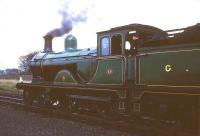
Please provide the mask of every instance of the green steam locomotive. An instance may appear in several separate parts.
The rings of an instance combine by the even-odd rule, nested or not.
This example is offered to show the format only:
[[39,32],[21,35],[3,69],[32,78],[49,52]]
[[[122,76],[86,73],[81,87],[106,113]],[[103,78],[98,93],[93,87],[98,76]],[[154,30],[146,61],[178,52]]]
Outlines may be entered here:
[[38,102],[41,106],[56,106],[69,112],[80,109],[86,109],[93,110],[104,115],[119,115],[124,114],[132,116],[140,115],[165,120],[188,122],[198,120],[199,115],[200,93],[200,23],[186,28],[164,31],[158,28],[151,26],[139,24],[132,24],[113,28],[109,30],[97,33],[97,49],[89,49],[80,50],[70,44],[65,44],[65,52],[55,53],[52,50],[52,35],[47,35],[44,37],[45,41],[44,51],[37,54],[31,61],[31,69],[33,78],[31,83],[17,83],[17,89],[23,89],[24,102],[28,106],[32,105],[34,102]]

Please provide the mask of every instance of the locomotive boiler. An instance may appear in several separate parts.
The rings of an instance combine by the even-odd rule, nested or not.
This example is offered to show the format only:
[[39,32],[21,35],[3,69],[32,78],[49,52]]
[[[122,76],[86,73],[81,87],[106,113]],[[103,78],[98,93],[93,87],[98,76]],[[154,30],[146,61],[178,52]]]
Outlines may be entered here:
[[76,47],[65,45],[65,52],[56,53],[52,51],[52,35],[47,35],[44,37],[45,41],[44,51],[37,54],[31,61],[31,69],[33,78],[31,83],[18,83],[17,88],[23,90],[25,104],[29,106],[36,102],[44,106],[56,106],[69,112],[79,109],[85,109],[94,110],[102,114],[111,115],[116,115],[127,114],[132,116],[139,115],[166,120],[189,122],[197,121],[199,116],[200,74],[200,25],[198,24],[186,28],[164,31],[158,28],[151,26],[139,24],[132,24],[113,28],[109,30],[97,33],[97,49],[87,49],[81,50]]

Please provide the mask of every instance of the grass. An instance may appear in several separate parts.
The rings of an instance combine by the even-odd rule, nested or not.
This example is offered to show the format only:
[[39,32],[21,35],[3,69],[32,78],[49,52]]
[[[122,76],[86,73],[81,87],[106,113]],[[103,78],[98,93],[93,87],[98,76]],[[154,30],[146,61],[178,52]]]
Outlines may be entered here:
[[16,85],[18,81],[19,80],[0,80],[0,92],[6,92],[4,91],[11,93],[18,93],[20,92],[16,89]]

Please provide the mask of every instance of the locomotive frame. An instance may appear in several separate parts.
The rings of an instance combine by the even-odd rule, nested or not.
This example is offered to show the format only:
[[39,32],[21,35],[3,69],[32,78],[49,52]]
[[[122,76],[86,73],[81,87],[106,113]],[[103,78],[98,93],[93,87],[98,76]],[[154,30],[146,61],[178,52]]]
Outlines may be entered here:
[[[91,110],[95,110],[100,113],[113,115],[126,114],[134,116],[138,114],[166,120],[171,120],[180,121],[186,124],[195,121],[198,125],[200,98],[200,73],[199,69],[200,63],[198,59],[200,56],[200,26],[199,24],[186,28],[165,31],[151,26],[138,24],[132,24],[113,28],[109,30],[97,33],[97,54],[91,53],[89,48],[87,55],[58,57],[61,54],[50,52],[44,52],[33,58],[31,63],[33,75],[32,83],[17,83],[17,89],[24,89],[24,100],[26,105],[30,106],[36,99],[40,105],[51,106],[58,101],[58,107],[70,111],[80,108],[86,108]],[[128,43],[130,48],[126,49]],[[72,52],[66,52],[67,55]]]

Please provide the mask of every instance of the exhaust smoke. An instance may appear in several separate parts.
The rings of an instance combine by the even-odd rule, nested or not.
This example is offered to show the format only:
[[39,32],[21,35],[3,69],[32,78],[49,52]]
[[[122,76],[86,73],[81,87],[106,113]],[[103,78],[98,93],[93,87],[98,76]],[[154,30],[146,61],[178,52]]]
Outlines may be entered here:
[[48,32],[46,35],[51,35],[53,37],[59,37],[70,32],[72,30],[73,26],[74,25],[81,22],[85,22],[87,19],[87,15],[86,17],[87,11],[89,9],[86,9],[80,12],[80,13],[75,15],[73,14],[68,14],[70,13],[65,10],[60,10],[59,13],[62,17],[61,26],[60,28],[56,28]]

